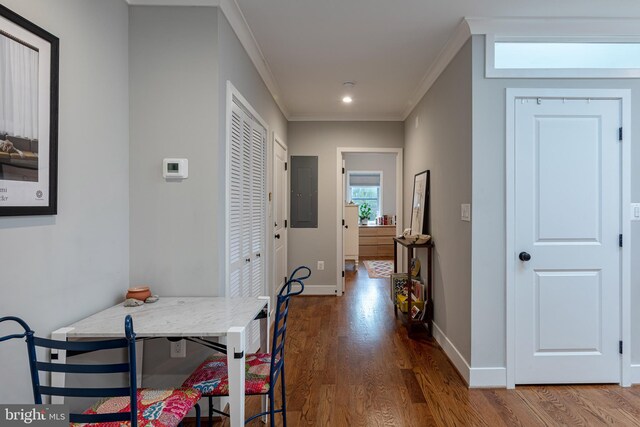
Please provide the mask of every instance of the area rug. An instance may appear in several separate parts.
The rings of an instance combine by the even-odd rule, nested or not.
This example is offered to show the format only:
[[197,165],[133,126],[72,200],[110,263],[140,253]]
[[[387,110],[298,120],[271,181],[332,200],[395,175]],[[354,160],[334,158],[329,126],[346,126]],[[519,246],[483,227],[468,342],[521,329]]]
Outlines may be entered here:
[[394,262],[386,260],[365,260],[364,263],[370,278],[389,278],[394,268]]

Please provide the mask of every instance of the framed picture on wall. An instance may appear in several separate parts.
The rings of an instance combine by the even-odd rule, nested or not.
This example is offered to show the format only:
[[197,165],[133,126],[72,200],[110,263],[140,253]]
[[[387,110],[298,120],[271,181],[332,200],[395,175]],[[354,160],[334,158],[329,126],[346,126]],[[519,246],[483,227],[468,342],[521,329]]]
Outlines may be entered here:
[[430,171],[426,170],[415,175],[414,179],[412,204],[411,223],[411,235],[422,234],[429,234],[428,226],[429,222],[429,217],[430,181]]
[[53,215],[57,213],[57,161],[59,40],[55,36],[0,4],[0,216],[31,215]]

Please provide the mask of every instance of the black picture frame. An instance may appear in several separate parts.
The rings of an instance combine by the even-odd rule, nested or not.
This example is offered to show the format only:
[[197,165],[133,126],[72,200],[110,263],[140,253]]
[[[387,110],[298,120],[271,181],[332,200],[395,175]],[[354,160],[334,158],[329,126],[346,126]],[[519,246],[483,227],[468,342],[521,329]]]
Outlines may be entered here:
[[426,170],[418,173],[414,176],[413,193],[411,208],[411,234],[429,234],[430,208],[430,170]]
[[[58,133],[59,73],[59,40],[56,36],[0,4],[0,37],[4,37],[3,42],[15,43],[37,52],[37,102],[34,108],[38,113],[35,120],[37,124],[33,126],[37,131],[33,137],[13,133],[7,128],[0,130],[0,147],[7,148],[7,152],[0,150],[0,216],[51,215],[57,215],[57,207]],[[4,58],[0,56],[0,65],[4,59],[9,61],[9,53]],[[0,116],[0,125],[4,124]],[[6,154],[10,156],[8,160]]]

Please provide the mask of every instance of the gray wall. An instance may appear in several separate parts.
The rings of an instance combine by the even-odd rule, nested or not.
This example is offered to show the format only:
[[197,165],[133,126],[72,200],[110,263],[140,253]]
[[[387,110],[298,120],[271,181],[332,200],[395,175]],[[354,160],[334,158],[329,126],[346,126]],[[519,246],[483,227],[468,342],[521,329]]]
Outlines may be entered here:
[[[217,32],[217,7],[131,7],[129,27],[130,34],[131,140],[130,148],[131,262],[130,276],[132,284],[148,284],[153,292],[161,295],[208,296],[219,295],[220,267],[217,262],[222,243],[223,217],[219,217],[218,200],[221,196],[217,184],[224,177],[215,164],[220,155],[218,143]],[[166,182],[162,176],[162,160],[168,157],[188,158],[189,162],[189,178],[181,182]]]
[[[344,155],[346,171],[383,171],[382,193],[383,203],[381,215],[388,215],[392,216],[396,214],[396,154],[368,153],[348,153]],[[345,195],[348,194],[348,181],[346,181]],[[351,201],[348,196],[346,202]]]
[[[220,171],[224,170],[226,154],[226,136],[225,132],[226,122],[226,82],[230,81],[267,124],[268,130],[267,140],[269,148],[267,162],[272,165],[272,156],[273,132],[277,135],[283,143],[287,143],[287,120],[280,110],[223,13],[218,8],[218,26],[219,64],[218,91],[220,95],[218,101],[218,118],[220,125],[218,131],[220,144],[219,148],[218,167]],[[266,276],[268,292],[274,293],[272,262],[267,264]],[[267,254],[271,258],[272,250],[272,230],[267,228]],[[226,205],[222,199],[218,204],[218,215],[224,222]],[[225,262],[225,248],[221,247],[219,262],[223,266]],[[218,183],[220,194],[224,194],[225,181],[221,178]],[[272,178],[268,175],[268,191],[271,191]],[[268,202],[268,215],[271,216],[272,210],[271,202]],[[224,275],[219,282],[224,285]],[[219,239],[224,239],[222,234]]]
[[[633,79],[485,79],[484,74],[485,55],[484,36],[473,36],[473,45],[473,233],[472,362],[473,367],[504,367],[506,362],[505,347],[506,343],[505,306],[505,166],[505,91],[506,87],[547,88],[616,88],[632,90],[632,104],[640,102],[640,80]],[[632,363],[640,364],[640,310],[636,309],[640,302],[640,246],[640,222],[632,224],[632,237],[636,243],[631,247],[632,267],[631,277],[632,296]],[[640,144],[633,143],[632,148],[632,201],[640,201]],[[634,107],[631,129],[634,140],[640,135],[640,120]]]
[[[217,261],[222,250],[224,218],[218,213],[218,200],[223,196],[217,183],[224,180],[220,169],[215,166],[220,156],[218,137],[218,92],[217,7],[148,7],[130,7],[129,31],[131,135],[130,152],[131,284],[148,284],[153,292],[165,296],[218,296],[224,288],[221,275],[222,267]],[[145,343],[144,366],[144,386],[156,387],[175,385],[183,381],[207,353],[202,347],[187,343],[187,359],[169,359],[170,345],[164,339]],[[162,176],[162,160],[167,157],[187,158],[189,162],[189,178],[181,182],[167,182]]]
[[[402,122],[290,122],[288,128],[289,156],[307,155],[319,157],[319,177],[318,200],[319,211],[318,228],[306,229],[289,229],[288,264],[290,268],[301,265],[308,265],[312,271],[312,276],[305,284],[312,286],[336,286],[336,253],[337,245],[336,236],[338,224],[336,220],[337,147],[403,148],[404,138],[404,127]],[[316,271],[317,260],[325,261],[325,271]]]
[[[409,228],[414,174],[427,169],[431,171],[431,214],[430,229],[435,243],[434,256],[434,286],[435,322],[467,361],[471,361],[471,223],[460,221],[460,204],[471,202],[472,191],[471,170],[471,114],[471,43],[469,40],[459,52],[405,121],[404,204],[404,226]],[[424,269],[426,265],[426,251],[420,250],[418,254]]]
[[[47,336],[52,331],[114,304],[121,299],[129,284],[129,232],[129,167],[128,36],[127,5],[121,0],[86,1],[82,0],[7,0],[2,3],[60,38],[59,167],[58,216],[0,217],[0,261],[0,314],[21,316],[40,335]],[[24,342],[16,341],[0,345],[0,403],[20,403],[33,402]],[[0,334],[9,330],[2,328]]]
[[[163,295],[183,295],[206,296],[223,295],[225,291],[225,172],[226,81],[230,80],[248,101],[268,123],[268,127],[286,141],[286,120],[280,111],[223,14],[215,7],[145,7],[130,8],[131,162],[131,283],[149,284],[154,292]],[[194,369],[208,351],[197,345],[187,343],[187,359],[169,359],[169,343],[161,340],[145,343],[145,385],[158,387],[178,384]],[[162,159],[166,157],[184,157],[189,159],[189,178],[181,182],[166,182],[161,175]]]

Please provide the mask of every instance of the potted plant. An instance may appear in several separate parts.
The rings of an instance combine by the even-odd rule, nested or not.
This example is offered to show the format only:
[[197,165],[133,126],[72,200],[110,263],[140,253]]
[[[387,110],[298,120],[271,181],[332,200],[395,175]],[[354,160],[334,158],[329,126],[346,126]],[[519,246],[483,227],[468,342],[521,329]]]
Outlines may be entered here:
[[366,225],[368,221],[370,218],[372,211],[371,212],[371,207],[367,202],[363,202],[363,203],[359,205],[359,215],[360,221],[362,225]]

